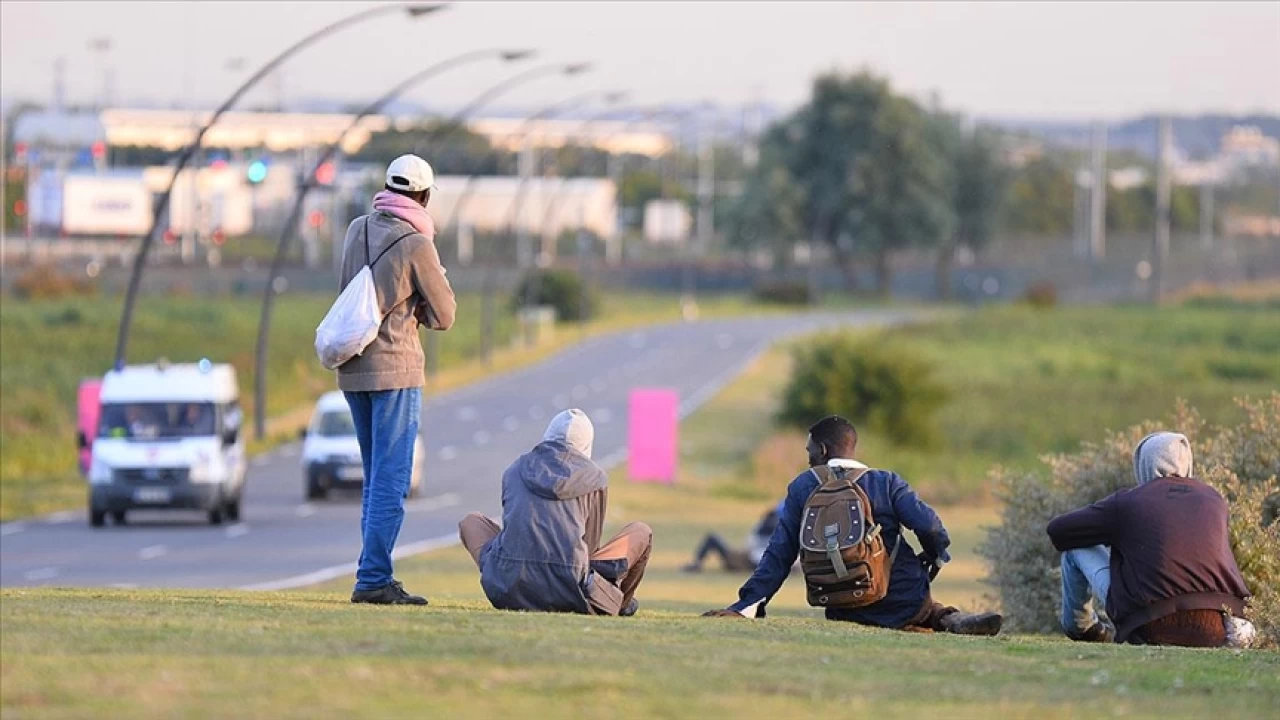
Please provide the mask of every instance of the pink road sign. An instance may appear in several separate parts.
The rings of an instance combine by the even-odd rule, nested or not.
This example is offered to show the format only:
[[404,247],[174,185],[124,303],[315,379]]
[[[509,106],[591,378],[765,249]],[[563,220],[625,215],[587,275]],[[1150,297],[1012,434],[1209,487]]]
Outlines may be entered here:
[[82,474],[87,474],[91,463],[92,453],[92,444],[97,434],[100,412],[100,397],[102,382],[102,378],[82,379],[78,391],[78,420],[77,424],[80,468]]
[[676,391],[662,389],[636,389],[631,392],[629,400],[628,449],[628,470],[631,481],[674,483],[677,461],[677,435],[679,400]]

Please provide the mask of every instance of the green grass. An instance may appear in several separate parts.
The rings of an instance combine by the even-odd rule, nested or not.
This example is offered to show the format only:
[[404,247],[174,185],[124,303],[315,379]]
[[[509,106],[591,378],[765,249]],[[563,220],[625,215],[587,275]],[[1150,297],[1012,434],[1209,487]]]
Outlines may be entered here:
[[[433,600],[429,609],[353,606],[347,601],[350,579],[303,591],[272,593],[52,589],[0,591],[0,711],[16,717],[273,717],[625,718],[676,717],[792,718],[817,713],[836,717],[869,713],[890,718],[1092,718],[1102,714],[1152,718],[1263,717],[1280,702],[1280,654],[1072,644],[1062,639],[1020,636],[977,638],[899,633],[828,622],[805,606],[796,577],[774,601],[768,621],[697,618],[694,614],[729,603],[744,577],[711,570],[695,576],[677,571],[703,532],[713,528],[738,542],[764,505],[725,489],[750,480],[753,449],[773,432],[767,418],[786,366],[785,352],[769,353],[686,422],[682,430],[680,476],[674,486],[632,484],[615,472],[610,495],[609,528],[642,519],[655,526],[655,553],[640,589],[642,613],[629,619],[498,612],[486,607],[470,557],[457,548],[401,561],[396,574]],[[934,587],[938,599],[972,608],[981,603],[975,546],[981,524],[995,519],[990,508],[940,508],[956,541],[954,557]],[[798,444],[790,467],[802,463]],[[775,491],[790,478],[774,478]]]
[[[75,428],[76,387],[82,378],[101,375],[111,366],[121,299],[107,297],[28,302],[6,297],[0,304],[0,501],[0,521],[84,504],[84,486],[76,471]],[[252,372],[259,310],[258,299],[236,298],[145,297],[136,315],[128,357],[135,362],[149,362],[163,356],[176,363],[207,358],[236,365],[243,399],[251,413],[255,379]],[[590,333],[680,318],[679,301],[675,296],[606,294],[599,320],[582,329],[571,325],[562,326],[553,340],[532,351],[510,346],[515,339],[515,321],[503,297],[498,304],[496,330],[498,351],[491,369],[473,361],[481,350],[480,297],[460,295],[457,326],[440,337],[440,374],[429,390],[445,389],[548,356]],[[285,295],[278,300],[274,314],[268,370],[268,416],[276,419],[269,429],[274,441],[290,437],[304,423],[312,401],[335,386],[333,376],[314,359],[314,330],[333,298],[319,295]],[[707,298],[702,304],[703,315],[717,316],[765,309],[741,297]]]
[[1242,417],[1233,403],[1235,397],[1264,395],[1280,385],[1280,314],[1268,303],[1192,303],[1172,307],[1076,307],[1039,310],[1022,307],[994,308],[959,317],[953,322],[922,325],[894,332],[894,340],[936,365],[937,376],[952,393],[951,401],[938,415],[941,440],[937,447],[925,450],[896,447],[873,431],[861,432],[862,454],[877,463],[896,469],[915,484],[950,500],[981,497],[988,471],[996,464],[1027,470],[1039,469],[1038,458],[1047,453],[1070,451],[1084,441],[1100,439],[1104,432],[1167,416],[1181,397],[1212,423],[1225,425]]

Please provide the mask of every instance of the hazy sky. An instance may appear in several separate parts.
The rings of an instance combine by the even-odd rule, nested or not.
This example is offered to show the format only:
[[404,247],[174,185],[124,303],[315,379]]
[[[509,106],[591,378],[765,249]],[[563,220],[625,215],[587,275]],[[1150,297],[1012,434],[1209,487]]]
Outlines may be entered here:
[[[1280,2],[1060,2],[927,3],[669,2],[464,3],[412,23],[398,16],[377,19],[337,34],[289,62],[282,77],[287,98],[324,96],[365,101],[417,69],[454,54],[482,47],[536,47],[546,60],[593,60],[598,69],[576,80],[549,78],[510,95],[502,104],[532,106],[592,88],[629,90],[635,103],[710,100],[736,104],[756,97],[788,107],[802,101],[815,72],[866,65],[889,76],[898,87],[919,96],[937,90],[946,104],[976,114],[1027,117],[1116,117],[1150,111],[1280,112]],[[363,7],[361,3],[327,2],[3,2],[0,6],[0,93],[6,98],[50,99],[55,57],[66,56],[69,100],[94,101],[102,84],[101,63],[88,48],[89,39],[106,35],[113,43],[104,63],[112,69],[117,103],[134,100],[216,102],[257,65],[299,37]],[[514,69],[489,61],[456,70],[425,85],[408,99],[454,108]],[[240,55],[248,64],[237,73],[226,69],[227,60]],[[271,99],[271,83],[255,98]]]

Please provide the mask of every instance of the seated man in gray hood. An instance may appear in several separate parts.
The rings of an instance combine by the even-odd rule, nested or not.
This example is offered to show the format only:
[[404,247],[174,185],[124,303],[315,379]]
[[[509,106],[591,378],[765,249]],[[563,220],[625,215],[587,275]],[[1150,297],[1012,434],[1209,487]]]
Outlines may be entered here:
[[593,424],[581,409],[564,410],[551,421],[541,443],[515,461],[502,476],[503,525],[475,512],[459,522],[460,539],[480,568],[482,588],[495,609],[630,616],[639,606],[634,596],[650,555],[652,532],[646,524],[635,522],[626,525],[614,539],[600,545],[607,503],[607,474],[591,460],[594,432]]

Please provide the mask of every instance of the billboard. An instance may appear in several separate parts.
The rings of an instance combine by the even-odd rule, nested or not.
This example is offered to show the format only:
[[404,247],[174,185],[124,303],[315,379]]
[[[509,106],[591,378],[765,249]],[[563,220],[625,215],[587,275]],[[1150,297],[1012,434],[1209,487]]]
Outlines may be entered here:
[[118,235],[141,236],[149,229],[152,217],[152,196],[140,176],[90,175],[73,175],[65,177],[62,196],[62,228],[66,234],[95,235]]

